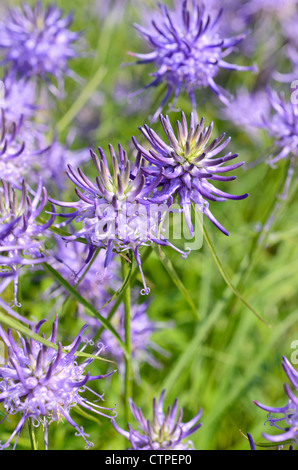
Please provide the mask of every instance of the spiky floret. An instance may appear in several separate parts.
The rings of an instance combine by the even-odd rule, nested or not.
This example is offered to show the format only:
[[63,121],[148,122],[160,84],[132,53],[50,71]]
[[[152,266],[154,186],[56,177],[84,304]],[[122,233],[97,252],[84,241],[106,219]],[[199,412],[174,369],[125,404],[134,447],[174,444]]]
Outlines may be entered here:
[[[285,383],[284,388],[289,402],[284,407],[269,407],[257,402],[253,402],[260,408],[268,412],[268,417],[267,421],[268,423],[283,432],[276,435],[270,435],[266,433],[262,433],[264,437],[271,442],[282,442],[290,440],[294,443],[298,444],[298,399],[293,392],[289,385]],[[297,393],[298,390],[298,374],[286,357],[283,357],[282,365],[289,380]],[[275,417],[271,415],[274,414],[281,415],[281,417]]]
[[[7,349],[8,355],[8,362],[0,367],[0,401],[6,411],[6,417],[20,412],[21,418],[14,431],[7,441],[3,444],[0,443],[0,449],[8,448],[12,440],[16,435],[15,448],[19,436],[27,420],[32,420],[34,426],[43,425],[45,446],[48,449],[48,429],[50,424],[63,418],[76,429],[76,435],[83,437],[88,447],[93,445],[88,440],[83,428],[78,426],[70,416],[70,411],[75,405],[79,405],[85,409],[105,417],[111,418],[115,417],[115,411],[111,416],[106,412],[113,412],[114,408],[106,408],[98,405],[81,396],[81,393],[87,390],[95,395],[97,400],[103,398],[88,387],[86,383],[107,377],[115,372],[105,375],[91,376],[89,372],[85,372],[86,367],[92,362],[94,358],[89,358],[81,364],[77,364],[75,355],[82,341],[83,334],[87,325],[83,327],[77,336],[69,346],[62,347],[61,343],[57,343],[58,316],[56,316],[48,341],[56,348],[49,347],[36,340],[24,338],[18,333],[20,345],[14,340],[11,330],[5,331],[0,327],[0,336]],[[47,320],[42,320],[35,327],[33,331],[38,335],[41,325]],[[96,354],[100,354],[100,348]]]
[[71,240],[84,236],[88,242],[92,253],[95,247],[106,247],[106,255],[105,268],[107,268],[113,250],[120,251],[129,250],[133,252],[142,276],[144,287],[141,294],[148,294],[150,291],[146,284],[141,267],[141,262],[138,249],[142,245],[150,244],[154,242],[163,245],[172,245],[159,233],[160,225],[160,219],[158,211],[153,211],[152,207],[146,198],[150,192],[154,190],[161,180],[161,177],[149,183],[142,170],[146,163],[139,153],[132,168],[126,152],[119,143],[117,156],[111,144],[109,148],[113,170],[111,174],[103,149],[99,148],[100,160],[92,150],[91,157],[98,174],[95,183],[88,178],[79,167],[77,171],[69,164],[67,175],[76,186],[75,191],[79,198],[79,202],[71,203],[49,199],[55,204],[65,207],[75,208],[75,212],[68,214],[61,214],[70,222],[75,219],[83,224],[83,228],[73,235],[65,238]]
[[187,221],[190,232],[193,236],[193,226],[191,220],[191,203],[195,204],[197,209],[207,216],[224,234],[229,235],[222,225],[216,220],[209,209],[209,204],[206,199],[213,201],[225,201],[229,199],[239,200],[246,198],[248,194],[237,196],[229,194],[218,189],[210,181],[229,181],[234,180],[236,176],[222,176],[222,173],[232,171],[245,163],[241,162],[232,165],[224,166],[223,165],[239,156],[230,152],[222,157],[212,158],[222,151],[230,143],[230,138],[225,139],[225,133],[209,143],[213,128],[213,123],[206,127],[204,118],[197,124],[193,113],[191,112],[189,126],[184,113],[181,112],[181,122],[177,120],[177,138],[170,122],[169,117],[160,115],[160,120],[169,143],[164,142],[148,125],[139,128],[151,146],[150,150],[145,149],[133,136],[134,145],[148,161],[150,165],[143,170],[146,174],[158,179],[159,190],[155,190],[154,197],[150,200],[156,203],[161,203],[178,194]]
[[15,305],[17,305],[17,293],[19,270],[22,266],[29,266],[45,262],[49,259],[45,254],[44,245],[44,239],[42,236],[53,223],[55,218],[54,209],[52,205],[53,214],[45,224],[38,223],[38,217],[47,204],[47,192],[40,181],[32,201],[29,195],[26,183],[23,180],[20,194],[20,199],[18,202],[18,194],[19,190],[13,188],[10,184],[2,180],[2,193],[0,189],[0,278],[13,278],[14,284]]
[[[179,450],[194,449],[192,441],[182,442],[202,426],[202,422],[197,424],[202,414],[202,409],[187,423],[182,423],[183,413],[183,408],[178,409],[178,399],[175,400],[173,406],[169,406],[165,416],[163,409],[164,396],[166,391],[164,389],[157,403],[154,397],[153,404],[153,421],[146,420],[140,408],[137,408],[130,398],[130,408],[133,416],[139,424],[139,430],[134,430],[128,423],[128,431],[122,430],[113,419],[112,423],[117,432],[118,432],[129,440],[133,450]],[[176,416],[178,411],[178,418]]]
[[179,0],[174,11],[169,11],[166,5],[159,4],[160,15],[155,15],[148,29],[136,24],[135,26],[153,50],[148,54],[129,53],[138,59],[137,64],[143,64],[154,63],[157,71],[152,73],[154,80],[145,87],[157,86],[161,83],[167,83],[167,92],[153,119],[157,117],[172,94],[174,94],[174,101],[172,107],[174,107],[181,91],[186,91],[190,98],[194,112],[196,109],[195,90],[204,87],[209,87],[226,105],[228,102],[227,93],[213,81],[221,68],[240,71],[255,70],[255,67],[248,67],[240,66],[226,62],[224,58],[231,53],[237,44],[242,41],[245,35],[241,35],[231,38],[223,38],[219,30],[222,10],[218,11],[216,17],[211,19],[203,4],[199,5],[197,0]]

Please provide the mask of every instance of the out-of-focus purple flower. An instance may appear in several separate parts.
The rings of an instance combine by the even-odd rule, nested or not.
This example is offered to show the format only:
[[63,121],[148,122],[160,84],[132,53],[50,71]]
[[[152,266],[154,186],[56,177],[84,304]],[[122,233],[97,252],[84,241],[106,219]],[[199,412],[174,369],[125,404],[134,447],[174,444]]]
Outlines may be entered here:
[[[0,278],[5,278],[9,277],[13,278],[14,286],[14,302],[17,306],[17,294],[19,271],[21,267],[34,265],[48,261],[44,247],[44,236],[47,230],[53,224],[55,217],[54,213],[46,223],[42,225],[38,222],[38,218],[47,203],[47,192],[40,181],[32,201],[29,195],[27,187],[23,180],[20,201],[18,202],[17,190],[13,188],[10,184],[2,180],[3,191],[0,190]],[[54,212],[54,205],[51,210]]]
[[[179,450],[194,449],[192,441],[182,442],[202,426],[202,423],[196,424],[202,415],[202,409],[187,423],[182,423],[183,413],[183,408],[178,409],[178,400],[176,399],[172,407],[169,406],[165,415],[163,411],[163,406],[165,390],[161,394],[159,401],[153,400],[153,418],[152,423],[144,417],[141,409],[136,407],[130,398],[130,408],[133,415],[139,425],[139,430],[134,430],[128,423],[128,431],[122,430],[113,419],[112,423],[117,432],[129,440],[133,450]],[[178,417],[175,416],[178,410]]]
[[[268,418],[267,422],[282,432],[276,435],[271,435],[263,433],[264,438],[272,442],[278,443],[290,440],[294,443],[298,444],[298,399],[294,394],[292,390],[288,384],[283,385],[289,402],[284,407],[269,407],[257,402],[253,402],[260,408],[268,412]],[[289,380],[297,393],[298,390],[298,374],[286,357],[283,357],[282,365]],[[283,416],[276,418],[272,416],[272,413]]]
[[253,15],[263,11],[267,13],[272,13],[277,14],[280,18],[287,17],[294,13],[297,7],[297,0],[249,0],[244,2],[243,11],[248,15]]
[[[288,45],[286,48],[285,54],[289,60],[291,71],[290,69],[288,73],[283,73],[278,71],[274,71],[272,75],[274,79],[280,82],[285,83],[291,82],[297,80],[298,74],[298,58],[297,45]],[[297,14],[296,20],[298,20],[298,16]]]
[[9,9],[6,17],[0,24],[0,48],[2,52],[3,63],[11,66],[12,70],[21,77],[27,77],[38,76],[44,78],[52,75],[56,78],[58,85],[58,89],[63,89],[63,76],[70,73],[68,66],[68,61],[77,55],[75,50],[73,44],[78,38],[79,34],[69,30],[72,20],[72,15],[63,16],[63,12],[54,5],[50,5],[44,9],[42,2],[38,1],[32,8],[26,2],[20,7],[16,7]]
[[174,12],[170,12],[166,5],[160,4],[160,16],[156,15],[148,29],[136,24],[136,29],[140,32],[153,51],[145,54],[129,53],[138,59],[137,64],[155,63],[156,71],[151,74],[154,78],[145,88],[165,83],[167,87],[166,94],[153,118],[156,118],[172,94],[174,94],[174,99],[172,107],[174,107],[181,91],[186,91],[190,98],[194,112],[196,109],[195,90],[204,87],[209,87],[225,104],[229,102],[226,91],[217,85],[214,80],[221,68],[230,70],[247,71],[254,71],[256,67],[240,66],[226,62],[225,57],[233,51],[236,45],[242,41],[245,35],[229,38],[222,38],[220,32],[220,23],[222,11],[218,10],[217,15],[211,19],[204,6],[199,5],[197,0],[180,0]]
[[18,123],[22,117],[23,120],[29,120],[33,118],[39,106],[37,104],[37,83],[33,80],[27,80],[24,78],[17,78],[15,74],[11,73],[7,73],[3,80],[1,88],[1,93],[0,106],[5,112],[6,125],[8,126],[15,122]]
[[268,162],[274,169],[276,163],[282,159],[288,158],[291,159],[284,191],[282,197],[286,197],[297,163],[298,151],[298,105],[293,99],[287,103],[283,94],[279,94],[274,90],[268,89],[268,96],[272,112],[268,117],[264,117],[262,126],[274,140],[275,152],[269,156]]
[[[71,410],[76,404],[99,415],[111,418],[115,418],[115,411],[112,416],[106,413],[115,410],[100,406],[81,396],[82,391],[87,390],[95,395],[97,400],[103,400],[103,396],[98,395],[86,385],[89,381],[93,381],[107,377],[112,374],[92,376],[84,370],[94,360],[89,358],[81,364],[77,363],[75,355],[82,341],[83,332],[86,328],[86,324],[81,330],[72,343],[68,346],[63,347],[61,343],[57,343],[58,316],[56,316],[48,341],[55,345],[56,349],[48,347],[37,341],[24,339],[18,334],[21,344],[16,343],[10,330],[5,333],[0,325],[0,336],[7,348],[8,356],[8,363],[0,367],[0,401],[6,411],[6,417],[17,413],[21,413],[21,418],[14,431],[7,441],[0,445],[1,450],[9,447],[11,441],[16,435],[15,448],[20,434],[27,420],[32,420],[34,426],[43,425],[45,446],[48,449],[48,428],[51,423],[63,418],[76,429],[76,435],[83,437],[88,447],[93,446],[87,439],[88,435],[84,432],[83,428],[78,426],[69,414]],[[34,333],[38,334],[40,327],[46,320],[42,320],[34,327]],[[96,352],[97,356],[101,351],[100,349]]]
[[117,157],[112,145],[109,146],[113,169],[113,173],[111,175],[103,149],[99,148],[100,160],[92,150],[91,157],[98,174],[95,184],[89,180],[79,167],[77,171],[69,164],[67,174],[76,187],[75,192],[79,198],[79,202],[71,203],[49,199],[53,203],[63,207],[74,208],[75,212],[61,215],[69,222],[76,220],[83,223],[83,228],[75,234],[65,238],[71,241],[83,236],[88,242],[92,253],[96,247],[104,247],[106,251],[105,270],[108,266],[113,250],[120,251],[131,250],[139,267],[143,282],[144,288],[140,293],[149,294],[150,290],[146,285],[141,265],[140,255],[138,250],[140,246],[155,243],[172,246],[163,236],[159,234],[160,220],[157,213],[152,215],[150,204],[145,198],[161,182],[161,177],[156,179],[152,182],[147,182],[142,170],[145,161],[139,153],[132,168],[126,152],[119,143]]
[[[147,313],[148,302],[144,302],[140,304],[133,302],[131,309],[131,342],[132,364],[135,370],[136,374],[138,374],[140,365],[146,363],[157,369],[161,367],[160,363],[155,358],[151,351],[155,351],[166,357],[168,353],[151,340],[151,336],[161,325],[150,320]],[[101,340],[106,347],[106,352],[117,360],[120,374],[124,375],[124,354],[118,344],[108,330],[104,330],[101,336]],[[122,303],[111,321],[111,322],[123,341],[125,337],[124,314],[124,308]]]
[[238,89],[235,97],[227,107],[222,110],[222,116],[244,130],[253,137],[256,137],[256,133],[258,132],[257,128],[261,126],[263,121],[263,117],[267,117],[270,110],[270,105],[267,94],[265,90],[257,90],[250,93],[246,87]]
[[[54,139],[47,151],[44,151],[41,156],[35,157],[35,163],[38,175],[42,177],[43,181],[47,184],[47,187],[51,187],[53,192],[58,189],[60,193],[65,187],[65,173],[67,169],[67,164],[71,164],[75,167],[84,163],[90,158],[88,151],[86,149],[70,150],[68,143],[64,145],[60,143],[57,139]],[[44,142],[44,147],[47,145]]]
[[[121,278],[119,272],[119,265],[114,258],[110,261],[108,270],[104,270],[105,258],[105,251],[101,249],[90,265],[85,263],[88,256],[88,246],[77,242],[67,243],[56,236],[55,239],[57,243],[54,253],[55,262],[51,264],[66,280],[76,287],[77,291],[95,307],[106,318],[114,304],[114,301],[110,302],[111,296],[110,290],[115,291],[121,287]],[[151,335],[162,325],[150,320],[147,314],[148,301],[138,305],[133,291],[133,300],[131,308],[131,340],[133,364],[137,374],[140,364],[146,362],[157,369],[160,365],[150,350],[166,355],[166,352],[151,340]],[[116,359],[119,365],[119,372],[122,373],[124,358],[123,352],[114,337],[105,329],[100,337],[105,347],[105,353]],[[110,321],[121,338],[124,340],[124,307],[121,303]],[[101,326],[99,319],[85,315],[84,310],[78,306],[79,317],[90,327],[90,338],[94,338]],[[59,287],[45,294],[47,298],[54,297],[59,303],[59,298],[64,302],[63,288]]]
[[150,165],[142,170],[151,177],[158,179],[160,190],[155,190],[151,201],[155,203],[163,203],[178,194],[191,235],[194,233],[191,217],[191,204],[194,203],[199,210],[208,217],[215,226],[225,234],[230,235],[210,212],[208,200],[215,201],[225,201],[229,199],[239,200],[246,198],[248,194],[237,196],[229,194],[218,189],[210,181],[229,181],[234,180],[236,176],[222,176],[222,173],[231,171],[241,166],[244,162],[223,166],[227,162],[236,158],[238,154],[229,153],[222,157],[212,158],[222,151],[230,143],[230,138],[225,139],[225,133],[208,144],[213,128],[213,122],[207,128],[203,117],[198,125],[193,114],[191,112],[189,126],[184,113],[181,113],[181,122],[177,121],[177,139],[168,116],[164,117],[160,115],[161,123],[169,143],[164,142],[148,125],[139,128],[151,146],[149,150],[140,145],[133,136],[133,141],[136,147],[148,161]]
[[22,124],[22,119],[21,117],[17,123],[13,122],[6,126],[5,112],[1,109],[0,116],[1,122],[0,126],[1,130],[0,139],[0,176],[14,185],[19,185],[30,164],[30,158],[27,152],[25,152],[25,143],[20,139],[19,130]]

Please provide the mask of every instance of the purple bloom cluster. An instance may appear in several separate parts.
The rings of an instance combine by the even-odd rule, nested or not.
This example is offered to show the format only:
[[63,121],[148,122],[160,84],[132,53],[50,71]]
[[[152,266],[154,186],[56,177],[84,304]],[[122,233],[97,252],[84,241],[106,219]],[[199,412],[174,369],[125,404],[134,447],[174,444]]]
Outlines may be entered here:
[[229,101],[226,92],[216,84],[214,80],[220,69],[243,71],[253,71],[256,67],[240,66],[226,62],[225,57],[233,51],[236,45],[244,39],[245,35],[229,38],[222,38],[220,32],[220,23],[222,11],[218,10],[216,17],[211,19],[203,4],[201,5],[195,0],[180,0],[177,5],[175,11],[170,12],[166,5],[160,4],[160,16],[156,15],[147,29],[139,25],[135,25],[136,29],[140,32],[153,51],[147,54],[129,53],[138,59],[137,64],[143,64],[154,63],[157,70],[151,74],[155,79],[144,88],[166,83],[167,91],[160,107],[155,114],[153,119],[156,118],[172,94],[174,94],[174,101],[172,106],[174,107],[181,91],[186,91],[190,98],[194,112],[196,109],[195,90],[204,87],[209,87],[227,105]]
[[51,76],[55,77],[59,85],[63,84],[63,75],[69,73],[68,64],[69,59],[73,58],[77,55],[72,44],[78,39],[78,33],[72,32],[68,29],[72,22],[72,15],[68,15],[64,17],[62,11],[53,4],[44,9],[41,2],[37,2],[32,9],[28,4],[24,3],[21,7],[16,7],[9,10],[6,19],[0,23],[0,50],[2,51],[3,63],[11,66],[12,70],[17,73],[19,77],[31,77],[38,76],[44,78]]
[[[259,403],[260,402],[253,402],[262,409],[268,412],[268,420],[271,426],[273,426],[282,432],[276,435],[263,434],[264,437],[271,442],[281,442],[290,440],[294,443],[298,444],[298,399],[293,392],[288,384],[283,385],[289,402],[284,407],[269,407]],[[288,378],[297,393],[298,390],[298,374],[286,357],[283,357],[282,365]],[[271,413],[281,415],[283,417],[273,417]]]
[[183,211],[187,221],[190,232],[193,236],[193,227],[191,219],[191,203],[195,204],[197,208],[207,216],[215,226],[225,234],[229,235],[225,228],[216,220],[209,209],[209,204],[206,199],[213,201],[225,201],[229,199],[239,200],[246,198],[248,194],[237,196],[229,194],[218,189],[210,181],[229,181],[234,180],[236,176],[222,176],[222,173],[231,171],[241,166],[244,162],[223,166],[227,162],[235,159],[238,155],[230,152],[224,156],[214,159],[213,157],[220,153],[231,141],[223,134],[208,144],[213,130],[213,122],[207,128],[203,117],[198,125],[193,114],[191,112],[189,126],[184,113],[181,113],[181,122],[177,121],[177,139],[168,116],[160,116],[160,121],[169,143],[164,142],[148,125],[139,128],[151,147],[148,151],[133,138],[136,147],[149,164],[143,171],[152,178],[158,180],[158,190],[155,191],[151,201],[160,204],[169,200],[178,194]]
[[234,98],[229,105],[223,109],[222,114],[224,118],[234,123],[235,125],[244,130],[253,137],[255,137],[259,127],[261,127],[263,120],[263,118],[268,116],[270,109],[270,105],[266,91],[262,89],[250,92],[245,88],[238,89]]
[[[34,426],[42,425],[44,432],[45,447],[48,448],[48,428],[51,423],[63,418],[76,429],[76,435],[83,437],[88,447],[93,445],[88,440],[83,428],[78,426],[70,416],[70,411],[77,404],[87,410],[108,418],[115,418],[115,411],[112,416],[105,413],[114,410],[100,406],[81,396],[81,393],[87,390],[95,395],[97,399],[103,400],[103,397],[91,390],[86,384],[91,381],[105,378],[112,374],[92,376],[84,370],[94,360],[89,358],[79,365],[76,361],[75,355],[82,341],[83,332],[86,328],[86,324],[77,336],[69,346],[63,347],[61,343],[57,343],[58,315],[53,324],[52,331],[48,341],[53,344],[54,348],[45,346],[36,340],[25,340],[18,334],[21,345],[16,344],[10,329],[6,334],[0,325],[0,336],[7,348],[8,356],[8,363],[0,367],[0,401],[6,410],[7,416],[21,413],[21,419],[10,437],[4,444],[0,444],[0,450],[9,447],[11,441],[16,435],[15,449],[19,435],[27,420],[31,419]],[[38,334],[40,327],[47,320],[41,320],[34,329],[34,333]]]
[[[179,450],[194,449],[192,441],[182,442],[202,426],[202,423],[197,424],[200,418],[202,413],[201,409],[188,423],[182,423],[183,413],[183,408],[178,409],[178,400],[176,399],[172,407],[168,407],[166,414],[163,411],[163,406],[165,390],[161,394],[158,403],[155,398],[153,401],[153,418],[152,423],[148,420],[146,420],[141,410],[136,407],[132,400],[130,400],[130,408],[133,416],[139,424],[139,430],[134,430],[128,423],[128,431],[122,430],[113,419],[112,423],[117,432],[129,440],[133,450]],[[176,416],[178,411],[178,418]]]
[[271,157],[269,162],[273,165],[278,161],[289,156],[293,156],[297,158],[298,154],[298,105],[291,101],[287,102],[283,94],[279,95],[276,91],[268,89],[268,97],[273,111],[270,116],[263,118],[263,126],[268,132],[269,136],[273,138],[277,150],[274,156]]
[[[53,224],[55,217],[54,213],[45,225],[38,222],[38,218],[47,203],[47,192],[40,182],[32,201],[29,195],[27,187],[23,180],[20,201],[17,196],[18,190],[14,189],[10,184],[2,180],[2,184],[3,188],[0,194],[0,278],[13,278],[14,284],[15,306],[17,303],[17,293],[19,270],[22,266],[42,263],[48,260],[45,253],[43,236],[48,228]],[[53,205],[51,210],[55,211]]]
[[75,208],[75,212],[61,215],[71,223],[74,219],[79,222],[83,222],[83,228],[65,239],[74,240],[82,236],[87,239],[92,254],[96,246],[106,248],[105,270],[108,266],[113,250],[120,251],[132,250],[140,270],[144,286],[141,294],[149,294],[150,290],[146,285],[141,266],[141,262],[138,250],[140,246],[150,244],[154,242],[163,245],[171,245],[159,232],[160,221],[156,214],[152,214],[152,209],[149,202],[146,198],[157,186],[161,180],[161,176],[150,182],[146,180],[143,170],[145,161],[139,152],[132,168],[126,152],[119,143],[117,156],[111,144],[109,148],[113,169],[113,173],[109,171],[108,163],[103,150],[99,148],[100,160],[92,150],[91,157],[98,174],[94,184],[79,167],[77,171],[69,164],[67,174],[76,187],[75,191],[80,200],[74,204],[50,199],[53,203],[63,207]]

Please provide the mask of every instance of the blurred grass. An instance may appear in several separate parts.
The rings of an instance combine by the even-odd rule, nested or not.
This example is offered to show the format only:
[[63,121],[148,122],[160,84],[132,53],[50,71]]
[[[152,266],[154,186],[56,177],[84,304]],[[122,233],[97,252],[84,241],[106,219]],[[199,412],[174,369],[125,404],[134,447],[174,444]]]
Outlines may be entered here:
[[[214,263],[208,247],[204,244],[201,250],[192,252],[187,260],[182,260],[177,253],[167,248],[163,249],[188,295],[182,293],[162,265],[154,251],[144,265],[144,271],[151,289],[152,302],[147,310],[151,319],[166,322],[170,325],[153,334],[154,341],[170,353],[170,358],[158,356],[163,368],[156,370],[145,363],[140,370],[141,381],[135,383],[135,404],[142,407],[145,416],[152,417],[152,398],[167,388],[166,402],[171,404],[177,396],[188,420],[203,406],[203,427],[191,437],[197,449],[249,449],[248,443],[241,433],[251,432],[256,441],[262,441],[261,433],[264,429],[265,413],[252,404],[253,399],[276,407],[284,402],[283,382],[285,378],[281,365],[282,355],[291,356],[291,343],[298,338],[297,317],[297,263],[298,259],[297,226],[298,205],[297,189],[286,203],[257,259],[255,241],[258,237],[258,226],[264,223],[285,179],[287,162],[280,162],[274,171],[263,162],[252,168],[241,168],[237,171],[238,181],[217,186],[237,194],[249,192],[249,198],[240,202],[211,203],[211,211],[232,234],[227,238],[207,221],[207,227],[217,251],[233,283],[237,285],[248,262],[254,266],[240,291],[260,314],[264,316],[271,327],[264,325],[240,302],[226,286]],[[106,150],[109,142],[131,148],[131,135],[142,137],[137,127],[147,122],[147,116],[155,109],[151,106],[161,90],[150,91],[128,103],[126,99],[128,93],[139,88],[148,81],[149,67],[123,67],[122,64],[131,60],[127,54],[128,50],[145,50],[131,23],[138,20],[136,9],[129,6],[121,22],[116,24],[98,20],[92,1],[59,0],[55,2],[66,11],[74,10],[73,30],[82,30],[86,56],[73,61],[74,70],[86,81],[83,87],[69,79],[66,80],[67,94],[65,100],[56,103],[55,120],[60,131],[60,139],[64,141],[71,125],[78,128],[74,148],[102,146]],[[262,131],[258,141],[253,141],[240,129],[218,118],[219,103],[207,89],[198,94],[198,113],[215,122],[214,137],[224,131],[233,136],[228,150],[238,153],[249,164],[265,154],[271,142]],[[21,279],[22,307],[23,314],[40,319],[49,315],[54,302],[45,303],[40,294],[52,282],[43,272],[33,275],[23,275]],[[99,419],[100,423],[89,420],[73,411],[79,424],[83,426],[94,443],[94,449],[124,449],[124,442],[107,420]],[[95,386],[98,392],[105,391],[106,406],[117,404],[119,426],[126,427],[122,403],[123,379],[118,373]],[[73,429],[68,425],[53,423],[50,428],[50,449],[83,449],[83,442],[75,437]],[[82,321],[75,316],[76,304],[72,300],[65,311],[61,309],[59,339],[67,342],[79,329]],[[254,81],[250,73],[230,73],[229,84],[230,90]],[[5,440],[18,422],[15,416],[7,419],[1,426],[1,440]],[[19,441],[19,448],[29,449],[29,435],[25,430]],[[191,111],[189,101],[182,95],[177,105],[187,113]],[[66,197],[76,199],[72,187]],[[180,114],[171,112],[170,118],[173,122]],[[265,57],[255,54],[260,66]],[[162,134],[159,122],[152,126]],[[193,304],[200,319],[194,318]],[[85,170],[92,174],[87,164]]]

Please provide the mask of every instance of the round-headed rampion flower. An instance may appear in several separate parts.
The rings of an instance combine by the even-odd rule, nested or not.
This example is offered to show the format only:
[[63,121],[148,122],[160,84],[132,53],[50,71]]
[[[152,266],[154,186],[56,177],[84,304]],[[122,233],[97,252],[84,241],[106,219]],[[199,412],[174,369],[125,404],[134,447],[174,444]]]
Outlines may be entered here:
[[[18,273],[20,268],[25,265],[30,266],[48,261],[44,248],[44,240],[43,236],[48,228],[53,224],[55,217],[54,213],[46,224],[40,224],[37,219],[47,203],[47,193],[40,180],[32,202],[29,196],[27,186],[23,180],[20,200],[18,203],[17,194],[17,190],[13,188],[10,184],[2,180],[3,191],[0,190],[0,278],[12,277],[14,281],[15,306],[17,302]],[[51,210],[54,211],[53,205]]]
[[166,83],[167,89],[166,94],[159,108],[152,119],[156,118],[172,94],[174,94],[174,101],[172,107],[174,107],[181,91],[186,91],[190,98],[194,112],[196,109],[195,90],[204,87],[209,87],[226,105],[228,102],[227,93],[213,81],[221,68],[230,70],[247,71],[255,70],[255,67],[240,66],[226,62],[225,58],[246,35],[240,35],[227,39],[220,36],[220,23],[222,10],[219,10],[215,18],[211,19],[203,4],[199,6],[197,0],[180,0],[174,12],[170,12],[166,5],[160,4],[160,15],[155,15],[148,29],[136,24],[136,29],[140,32],[153,51],[147,54],[129,53],[138,59],[137,64],[155,63],[156,71],[151,74],[155,79],[144,88]]
[[[283,385],[289,402],[284,407],[269,407],[259,403],[260,402],[253,402],[262,409],[268,412],[268,420],[271,426],[273,426],[282,432],[276,435],[271,435],[263,433],[263,437],[272,442],[282,442],[290,440],[294,443],[298,444],[298,399],[294,394],[292,390],[288,384]],[[283,357],[282,365],[287,376],[295,390],[298,391],[298,374],[286,357]],[[283,416],[276,418],[272,416],[272,413]]]
[[229,199],[239,200],[246,198],[248,194],[237,196],[231,195],[218,189],[210,181],[227,181],[234,180],[236,176],[222,176],[222,173],[233,170],[241,166],[244,162],[223,166],[223,164],[236,158],[238,154],[229,153],[222,157],[214,159],[213,157],[222,151],[230,143],[230,138],[225,139],[225,133],[208,144],[213,128],[213,122],[207,128],[203,117],[198,125],[193,114],[191,112],[189,127],[183,111],[181,121],[177,121],[177,139],[168,116],[164,117],[160,115],[161,123],[169,143],[165,143],[148,125],[139,128],[152,147],[149,151],[141,146],[133,136],[133,141],[136,147],[148,161],[150,165],[142,170],[153,178],[158,178],[160,190],[155,190],[154,195],[151,199],[152,202],[161,203],[178,194],[180,198],[180,202],[191,234],[193,236],[193,227],[191,219],[191,203],[195,204],[197,209],[207,216],[215,226],[225,234],[230,235],[215,218],[209,210],[209,204],[205,199],[213,201],[225,201]]
[[64,238],[70,240],[74,240],[82,236],[86,238],[92,252],[97,247],[105,247],[106,251],[105,269],[107,268],[113,249],[118,252],[129,250],[133,252],[143,280],[144,288],[140,293],[149,294],[150,290],[146,285],[141,266],[140,254],[138,250],[140,246],[155,243],[172,246],[163,236],[159,234],[160,222],[159,212],[152,214],[152,209],[145,197],[161,182],[161,177],[156,179],[151,183],[147,181],[142,171],[142,167],[146,163],[139,153],[132,169],[126,153],[119,143],[117,157],[112,146],[109,146],[113,169],[113,173],[111,175],[103,150],[99,147],[100,161],[95,153],[91,150],[91,156],[98,174],[95,184],[87,178],[79,167],[77,171],[69,164],[67,174],[76,187],[75,191],[79,198],[77,203],[67,203],[50,199],[55,204],[65,207],[75,208],[75,212],[68,214],[61,214],[70,222],[75,219],[79,222],[83,222],[83,228],[75,234]]
[[[89,382],[107,377],[112,374],[93,376],[84,370],[94,360],[89,358],[81,364],[77,364],[75,355],[81,343],[86,324],[69,346],[63,347],[61,343],[57,343],[57,335],[58,317],[57,315],[48,341],[55,345],[55,349],[48,347],[37,341],[24,339],[19,335],[20,347],[15,341],[10,330],[6,333],[0,328],[0,336],[7,348],[8,354],[8,362],[0,367],[0,400],[8,416],[20,412],[21,418],[10,438],[4,444],[0,445],[0,450],[9,447],[11,441],[16,435],[15,448],[20,433],[27,419],[31,419],[35,427],[42,424],[44,431],[45,448],[48,448],[48,428],[51,423],[64,418],[74,427],[78,436],[82,436],[88,447],[92,445],[88,440],[83,428],[78,426],[70,416],[70,411],[77,404],[87,410],[109,418],[115,418],[115,412],[111,417],[106,413],[115,409],[105,408],[89,401],[80,395],[83,391],[87,390],[95,395],[97,399],[104,399],[85,384]],[[40,327],[47,320],[41,320],[34,329],[34,333],[38,334]],[[101,350],[96,353],[98,355]]]
[[268,89],[268,95],[271,106],[273,112],[266,117],[263,117],[262,127],[267,131],[268,135],[274,139],[275,152],[269,157],[268,161],[269,165],[275,168],[275,163],[283,159],[288,158],[291,160],[285,185],[282,198],[285,198],[287,194],[297,164],[298,152],[298,105],[293,99],[287,103],[283,94],[279,95],[276,91]]
[[136,407],[130,398],[130,408],[133,415],[139,425],[139,430],[134,430],[128,423],[128,431],[122,430],[113,419],[112,423],[117,432],[118,432],[129,440],[133,450],[179,450],[194,449],[193,443],[190,441],[183,443],[184,440],[202,426],[202,423],[196,424],[200,418],[202,413],[202,409],[187,423],[182,423],[183,413],[183,409],[179,408],[178,418],[176,418],[178,407],[178,400],[176,399],[172,407],[168,406],[166,416],[163,411],[163,405],[165,390],[161,394],[159,401],[153,400],[153,419],[152,423],[144,417],[141,409]]
[[232,122],[237,126],[245,130],[250,135],[255,138],[259,129],[256,129],[261,126],[263,117],[269,115],[270,107],[266,91],[262,89],[250,92],[247,88],[239,88],[234,98],[229,105],[223,108],[222,113],[223,118]]
[[17,73],[20,77],[27,77],[38,76],[44,78],[50,76],[54,76],[58,83],[59,88],[63,87],[63,74],[69,74],[68,61],[77,56],[72,43],[78,39],[78,34],[69,30],[72,20],[72,15],[63,16],[63,12],[54,5],[50,5],[44,9],[42,2],[38,1],[32,8],[26,3],[19,7],[9,9],[7,16],[0,24],[0,48],[2,52],[3,63],[10,65],[13,71]]
[[67,169],[67,164],[70,163],[74,166],[80,165],[89,160],[89,153],[85,149],[71,150],[68,145],[63,145],[55,138],[46,151],[43,152],[43,155],[35,159],[35,163],[38,169],[38,174],[40,175],[47,186],[52,188],[52,191],[57,190],[60,192],[65,188],[65,172]]

